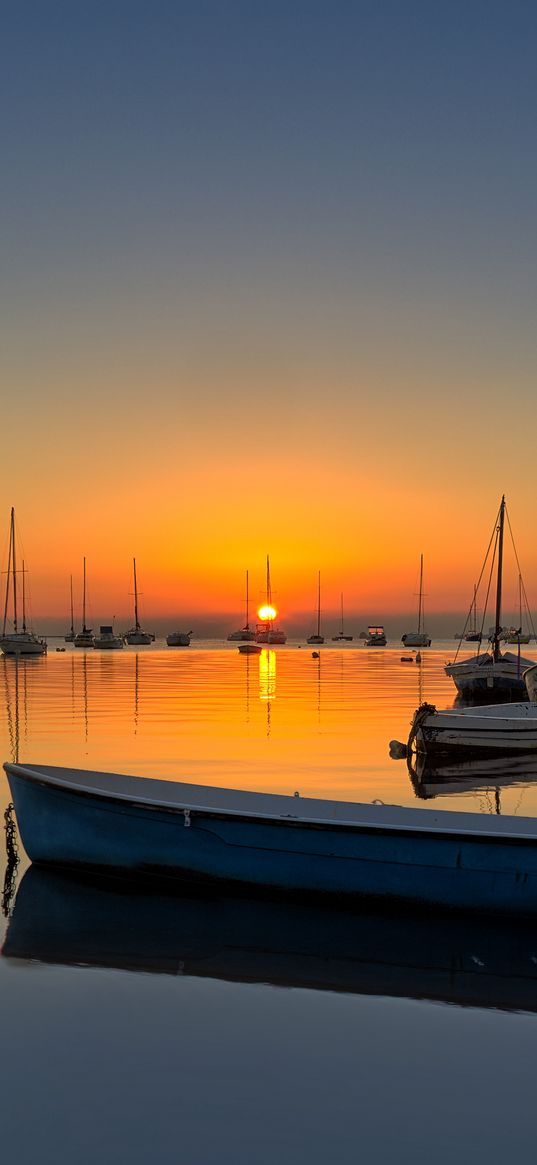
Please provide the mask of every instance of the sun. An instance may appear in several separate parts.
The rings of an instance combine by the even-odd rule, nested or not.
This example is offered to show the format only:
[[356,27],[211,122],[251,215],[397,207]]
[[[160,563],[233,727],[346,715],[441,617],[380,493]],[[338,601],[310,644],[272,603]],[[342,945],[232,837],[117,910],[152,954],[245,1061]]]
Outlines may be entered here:
[[262,605],[258,610],[258,616],[261,621],[273,621],[277,616],[277,610],[273,606],[267,605]]

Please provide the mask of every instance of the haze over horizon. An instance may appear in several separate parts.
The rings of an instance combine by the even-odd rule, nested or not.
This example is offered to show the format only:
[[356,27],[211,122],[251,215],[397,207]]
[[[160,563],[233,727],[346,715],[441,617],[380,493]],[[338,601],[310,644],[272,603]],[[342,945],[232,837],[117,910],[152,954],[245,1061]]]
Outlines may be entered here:
[[[155,1],[81,6],[57,1],[5,10],[2,37],[3,183],[0,198],[4,231],[2,318],[4,519],[0,509],[0,541],[5,569],[9,508],[13,503],[25,546],[35,618],[67,619],[71,572],[79,593],[82,556],[87,555],[93,610],[128,613],[132,554],[136,554],[147,613],[159,618],[217,619],[219,611],[241,613],[244,569],[251,571],[253,601],[262,590],[268,550],[283,623],[298,624],[314,606],[317,569],[323,571],[323,606],[336,616],[341,589],[348,612],[365,610],[388,626],[413,610],[420,553],[424,552],[430,621],[452,611],[455,631],[470,601],[501,494],[505,491],[531,604],[537,594],[532,477],[536,350],[534,315],[537,240],[534,227],[537,165],[533,144],[536,89],[537,12],[525,3],[343,2]],[[505,605],[516,611],[516,575],[511,562]]]

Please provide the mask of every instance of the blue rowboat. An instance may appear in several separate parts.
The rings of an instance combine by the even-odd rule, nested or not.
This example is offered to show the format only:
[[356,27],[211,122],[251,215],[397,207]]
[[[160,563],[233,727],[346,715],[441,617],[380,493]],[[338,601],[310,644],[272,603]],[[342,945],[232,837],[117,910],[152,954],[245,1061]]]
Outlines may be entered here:
[[72,868],[127,873],[143,879],[157,878],[179,881],[220,881],[285,891],[355,895],[456,908],[537,913],[537,819],[482,816],[475,814],[352,803],[224,789],[85,770],[7,763],[6,768],[24,847],[33,862]]
[[537,1012],[537,934],[527,918],[393,909],[362,903],[357,912],[347,900],[295,901],[288,895],[275,897],[233,893],[216,887],[192,893],[150,892],[120,878],[89,878],[31,865],[20,884],[2,952],[4,958],[44,964],[109,968],[156,974],[207,977],[229,981],[261,983],[277,986],[441,1001],[468,1006]]

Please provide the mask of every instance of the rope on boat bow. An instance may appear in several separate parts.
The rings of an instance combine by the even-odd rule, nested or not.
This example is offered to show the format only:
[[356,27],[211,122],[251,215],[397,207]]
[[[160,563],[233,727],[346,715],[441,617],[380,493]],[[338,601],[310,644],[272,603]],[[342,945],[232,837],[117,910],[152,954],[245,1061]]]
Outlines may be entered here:
[[6,853],[7,859],[2,898],[2,911],[5,917],[9,917],[16,884],[16,872],[20,861],[17,842],[17,830],[14,815],[14,804],[9,803],[4,813],[6,841]]
[[423,722],[430,714],[434,714],[437,710],[435,705],[425,702],[415,711],[407,744],[408,753],[411,753],[416,736]]

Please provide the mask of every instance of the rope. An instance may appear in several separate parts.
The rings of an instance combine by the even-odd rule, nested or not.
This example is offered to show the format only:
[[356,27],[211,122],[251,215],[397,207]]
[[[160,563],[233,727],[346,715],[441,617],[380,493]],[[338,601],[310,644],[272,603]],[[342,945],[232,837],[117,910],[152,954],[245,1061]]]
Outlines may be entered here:
[[410,732],[407,744],[408,753],[412,752],[413,745],[418,731],[425,719],[431,714],[436,713],[436,706],[428,703],[424,701],[416,711],[413,718]]
[[7,858],[1,906],[4,917],[10,917],[12,901],[14,896],[16,885],[16,873],[20,860],[18,852],[16,823],[13,816],[14,812],[14,804],[9,803],[4,813]]

